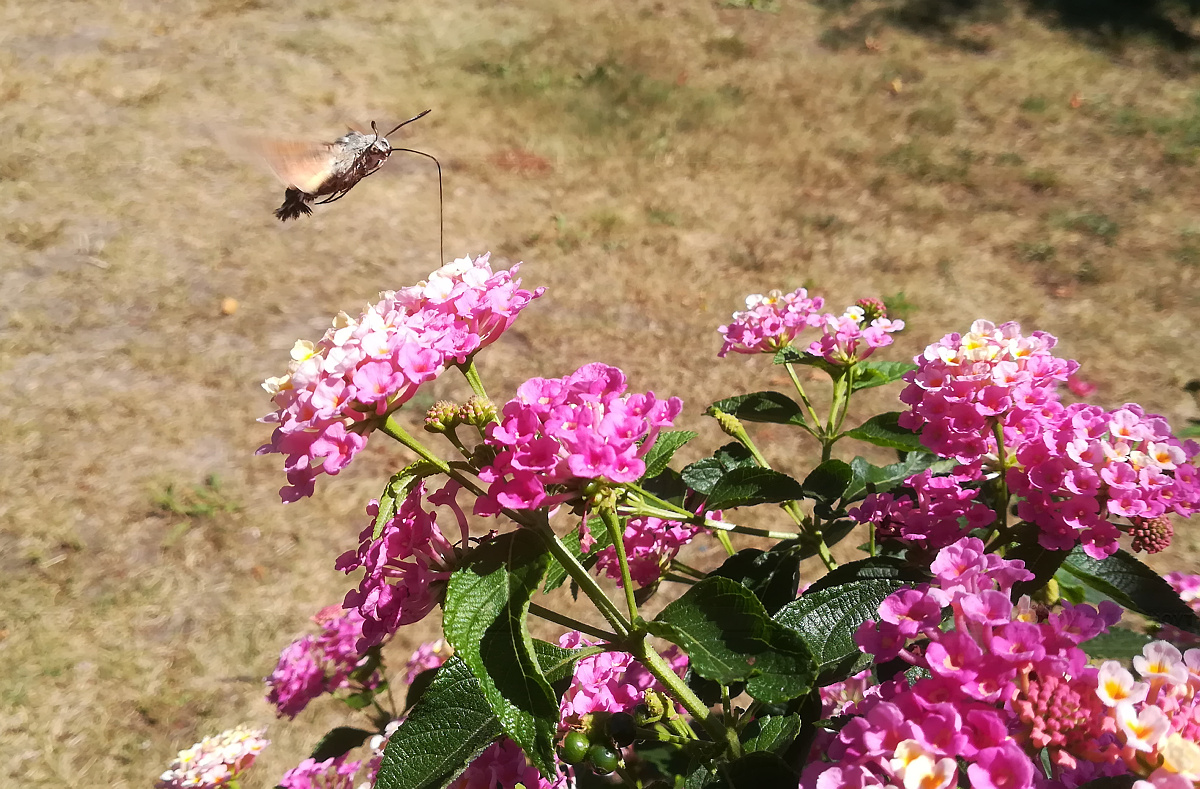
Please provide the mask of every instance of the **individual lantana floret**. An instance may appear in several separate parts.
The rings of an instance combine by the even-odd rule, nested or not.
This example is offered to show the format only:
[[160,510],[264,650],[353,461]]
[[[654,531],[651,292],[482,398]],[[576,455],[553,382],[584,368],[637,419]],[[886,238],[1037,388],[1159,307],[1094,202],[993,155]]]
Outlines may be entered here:
[[498,423],[488,424],[486,443],[498,450],[494,461],[479,472],[480,479],[489,484],[487,494],[476,499],[474,514],[492,516],[504,508],[520,510],[548,507],[579,497],[582,486],[592,480],[618,484],[635,481],[646,472],[642,456],[651,449],[661,428],[670,426],[683,407],[680,398],[658,399],[652,392],[627,394],[625,376],[619,369],[594,362],[561,379],[532,378],[518,387],[517,396],[504,406]]
[[156,784],[156,789],[221,789],[227,787],[251,766],[259,754],[270,743],[265,737],[265,729],[254,729],[243,725],[214,736],[207,737],[190,748],[181,751]]
[[288,771],[279,782],[276,789],[354,789],[354,777],[361,767],[361,761],[347,761],[345,755],[318,762],[312,758],[305,759],[296,767]]
[[[374,501],[366,508],[371,520],[360,535],[361,542],[357,551],[347,551],[336,561],[336,568],[348,573],[363,567],[365,573],[358,588],[348,592],[343,603],[347,609],[357,609],[363,618],[363,634],[356,647],[361,651],[381,643],[401,626],[422,620],[442,599],[451,573],[456,565],[459,552],[438,526],[436,512],[421,509],[426,487],[422,481],[410,492],[384,527],[379,539],[373,539],[374,525],[379,503]],[[458,483],[449,482],[440,491],[428,497],[430,502],[450,509],[458,522],[460,546],[465,546],[469,535],[469,528],[464,514],[455,501]]]
[[[338,606],[331,606],[318,613],[313,619],[322,629],[317,635],[305,635],[284,648],[274,671],[266,680],[270,689],[266,699],[276,707],[279,716],[293,718],[303,710],[311,700],[325,693],[332,693],[348,685],[350,674],[365,660],[356,647],[362,636],[363,617],[355,610],[344,611]],[[368,685],[373,687],[383,679],[377,675],[368,680]]]
[[787,294],[774,290],[765,295],[757,294],[746,297],[746,310],[734,313],[732,323],[718,327],[718,332],[724,336],[724,345],[717,355],[723,357],[730,351],[746,354],[774,353],[790,344],[795,337],[806,328],[818,325],[821,319],[820,312],[825,303],[821,297],[809,298],[804,287]]
[[317,344],[298,340],[292,351],[292,362],[286,375],[268,379],[264,384],[277,409],[260,421],[277,424],[271,440],[257,452],[284,454],[288,483],[280,492],[285,502],[311,495],[318,473],[338,474],[365,445],[379,418],[407,402],[421,385],[437,377],[448,365],[464,363],[475,353],[496,340],[530,302],[545,290],[523,291],[514,277],[520,264],[507,271],[493,272],[485,255],[475,259],[463,258],[447,264],[416,286],[385,292],[356,319],[341,312]]
[[443,639],[437,639],[436,641],[423,643],[412,654],[405,667],[404,683],[410,686],[416,678],[424,672],[438,668],[453,655],[453,648]]

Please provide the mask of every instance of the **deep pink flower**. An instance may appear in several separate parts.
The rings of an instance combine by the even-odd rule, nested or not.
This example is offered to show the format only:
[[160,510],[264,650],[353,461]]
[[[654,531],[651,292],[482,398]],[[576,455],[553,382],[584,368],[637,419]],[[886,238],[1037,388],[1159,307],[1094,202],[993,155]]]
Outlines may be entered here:
[[526,306],[545,290],[523,291],[514,276],[519,267],[493,273],[486,254],[474,260],[463,257],[432,273],[426,282],[398,291],[386,291],[355,320],[341,312],[317,344],[298,340],[291,353],[293,360],[286,375],[269,379],[262,385],[271,396],[277,409],[259,421],[277,425],[271,439],[257,453],[283,453],[288,483],[280,492],[284,502],[311,495],[317,474],[338,474],[364,446],[379,417],[402,406],[423,384],[438,376],[447,365],[463,363],[473,354],[496,340]]
[[[362,661],[362,655],[356,647],[362,635],[363,618],[356,610],[344,611],[335,605],[318,612],[313,619],[321,628],[320,633],[301,637],[284,648],[274,671],[266,680],[269,687],[267,700],[275,706],[280,717],[294,718],[311,700],[324,693],[331,693],[349,685],[349,676]],[[376,676],[368,681],[370,685],[378,684],[382,677]]]
[[519,746],[508,738],[502,738],[483,751],[456,780],[450,783],[448,789],[527,789],[566,789],[573,785],[569,772],[548,781],[534,766],[530,765],[524,753]]
[[493,463],[481,470],[479,477],[489,485],[487,495],[476,499],[474,514],[491,516],[503,509],[529,509],[552,506],[577,497],[583,484],[593,479],[622,484],[640,478],[646,469],[641,457],[651,448],[661,428],[670,426],[683,406],[678,397],[660,401],[652,394],[626,394],[626,378],[619,369],[595,362],[561,379],[532,378],[518,387],[517,396],[503,407],[499,423],[487,427],[487,443],[499,450]]
[[406,685],[411,685],[417,676],[427,671],[440,667],[453,653],[452,649],[442,638],[438,640],[421,644],[413,653],[406,665],[404,681]]
[[[667,521],[652,517],[629,518],[626,524],[623,540],[627,556],[631,578],[638,587],[647,587],[658,581],[664,571],[682,547],[688,543],[702,530],[698,527],[673,521]],[[609,545],[597,553],[596,570],[622,583],[620,570],[615,548]]]
[[[572,728],[582,728],[585,716],[595,712],[632,712],[642,701],[647,690],[652,689],[662,691],[662,687],[644,666],[626,652],[607,651],[576,661],[571,683],[561,700],[559,730],[561,734]],[[687,658],[674,647],[663,656],[681,677],[687,666]],[[570,632],[560,638],[559,645],[565,648],[576,648],[590,644],[578,632]]]
[[278,789],[354,789],[354,777],[362,763],[358,761],[346,761],[345,755],[318,762],[311,758],[306,759],[285,774],[278,784]]
[[[357,551],[348,551],[338,558],[335,567],[347,573],[361,568],[366,571],[357,588],[348,592],[343,604],[348,609],[357,609],[363,618],[362,635],[357,644],[360,651],[383,642],[401,626],[421,620],[442,600],[449,577],[458,559],[458,551],[438,526],[436,512],[422,509],[425,487],[423,482],[418,484],[399,506],[394,516],[385,525],[379,539],[373,539],[374,521],[378,511],[378,502],[372,502],[366,510],[371,519],[360,535],[361,542]],[[441,504],[451,510],[457,522],[460,546],[466,546],[469,530],[464,514],[453,501],[458,484],[450,481],[441,490],[429,497],[430,503]]]
[[874,523],[879,539],[894,539],[924,549],[940,549],[955,542],[971,530],[987,525],[995,520],[995,512],[976,500],[979,490],[962,486],[978,474],[935,477],[927,469],[907,479],[903,487],[894,492],[868,495],[861,505],[849,511],[849,516],[861,523]]

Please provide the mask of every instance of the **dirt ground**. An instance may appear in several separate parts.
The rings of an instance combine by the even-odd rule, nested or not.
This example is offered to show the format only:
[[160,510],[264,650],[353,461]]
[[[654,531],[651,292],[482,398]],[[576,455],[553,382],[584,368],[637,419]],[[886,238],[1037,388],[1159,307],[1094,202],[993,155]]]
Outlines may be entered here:
[[[283,371],[295,338],[317,339],[337,310],[355,311],[380,290],[414,283],[438,265],[436,178],[428,160],[399,155],[342,201],[286,226],[272,218],[283,189],[214,142],[232,129],[328,140],[350,123],[391,125],[428,107],[434,113],[402,132],[402,144],[436,154],[446,167],[446,255],[490,252],[548,291],[479,362],[490,391],[500,399],[531,375],[559,376],[595,359],[622,366],[636,389],[684,397],[682,427],[702,430],[687,460],[721,439],[700,414],[714,398],[786,384],[764,359],[717,359],[718,327],[749,293],[809,286],[837,309],[861,296],[885,296],[910,324],[884,358],[906,359],[930,341],[982,317],[1055,333],[1108,407],[1134,399],[1182,426],[1198,409],[1181,385],[1200,374],[1195,342],[1200,303],[1200,84],[1188,47],[1147,34],[1114,39],[1003,5],[1005,12],[925,21],[851,2],[841,10],[798,0],[375,3],[322,0],[208,0],[35,3],[0,2],[0,611],[0,784],[32,787],[148,787],[178,749],[240,721],[271,725],[273,744],[244,786],[269,787],[342,715],[335,704],[317,703],[293,723],[275,722],[260,684],[282,647],[349,587],[332,560],[356,542],[365,504],[406,456],[380,436],[339,478],[321,478],[315,498],[281,506],[281,458],[252,456],[270,432],[254,420],[270,408],[258,382]],[[756,431],[784,469],[810,467],[813,447],[787,431]],[[1194,568],[1200,539],[1183,528],[1162,569]],[[412,410],[467,390],[449,374],[422,391]],[[391,653],[400,661],[434,624],[403,631]],[[873,390],[857,410],[885,409],[897,392]]]

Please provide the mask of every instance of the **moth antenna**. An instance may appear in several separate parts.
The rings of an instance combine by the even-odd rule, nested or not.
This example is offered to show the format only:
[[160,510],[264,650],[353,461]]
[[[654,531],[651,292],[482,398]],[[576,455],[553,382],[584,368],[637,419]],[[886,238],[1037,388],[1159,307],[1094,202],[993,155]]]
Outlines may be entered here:
[[400,128],[421,118],[430,113],[433,109],[428,109],[415,116],[399,124],[387,133],[385,137],[389,136]]
[[[445,264],[444,243],[444,206],[442,169],[439,160],[432,155],[424,152],[405,148],[394,148],[391,150],[411,153],[425,157],[434,161],[437,167],[439,183],[439,252],[440,258],[438,268]],[[407,122],[427,114],[429,109]]]
[[380,135],[379,134],[375,121],[371,121],[371,127],[374,134],[374,139],[372,144],[378,141]]

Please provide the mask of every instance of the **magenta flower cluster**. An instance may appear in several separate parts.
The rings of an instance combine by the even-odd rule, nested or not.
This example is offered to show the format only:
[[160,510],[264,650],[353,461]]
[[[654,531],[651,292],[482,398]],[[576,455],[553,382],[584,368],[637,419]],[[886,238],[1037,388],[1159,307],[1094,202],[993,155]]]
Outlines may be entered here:
[[499,450],[492,464],[480,470],[479,477],[489,485],[487,493],[476,500],[474,514],[492,516],[505,508],[520,510],[550,507],[578,497],[581,484],[594,479],[618,484],[636,481],[646,471],[642,457],[650,449],[661,428],[670,426],[683,407],[679,397],[660,401],[652,392],[627,394],[625,376],[618,368],[594,362],[561,379],[531,378],[518,388],[516,397],[504,406],[498,423],[487,426],[487,443]]
[[263,385],[272,398],[277,409],[260,421],[278,424],[269,443],[260,448],[257,453],[283,453],[288,484],[279,491],[285,502],[311,495],[319,473],[336,474],[363,448],[378,419],[408,401],[421,385],[437,377],[447,365],[464,363],[475,353],[496,340],[544,289],[522,290],[514,277],[519,267],[493,273],[486,254],[474,260],[463,258],[447,264],[416,286],[384,293],[356,319],[341,312],[317,344],[299,340],[292,351],[292,362],[286,375],[268,379]]
[[438,668],[453,654],[453,650],[443,638],[435,641],[422,643],[413,653],[405,665],[404,681],[406,685],[411,685],[416,678],[424,672]]
[[[893,593],[880,607],[880,621],[864,623],[855,635],[860,647],[881,662],[898,657],[927,674],[911,682],[906,675],[864,691],[862,701],[848,703],[843,711],[854,716],[841,730],[816,745],[814,755],[827,754],[830,761],[810,763],[801,780],[801,787],[918,786],[937,789],[959,785],[959,761],[965,762],[968,784],[979,789],[1021,789],[1035,786],[1035,754],[1045,748],[1054,774],[1052,780],[1036,779],[1038,787],[1069,787],[1098,776],[1124,773],[1118,739],[1097,693],[1099,673],[1078,645],[1103,632],[1121,616],[1119,607],[1107,602],[1095,607],[1065,604],[1060,612],[1051,614],[1035,609],[1026,596],[1013,604],[1012,586],[1033,577],[1021,563],[985,553],[981,540],[965,538],[940,551],[931,566],[934,583]],[[953,624],[943,626],[944,608],[949,608]]]
[[[363,617],[355,610],[344,611],[335,605],[318,612],[313,619],[321,628],[320,633],[306,635],[288,645],[281,652],[277,666],[266,680],[269,690],[266,700],[275,706],[280,717],[294,718],[315,698],[325,693],[332,693],[349,684],[349,675],[362,663],[362,654],[356,646],[362,635]],[[369,686],[377,685],[380,679],[377,675],[367,682]]]
[[347,761],[345,755],[318,762],[312,758],[306,759],[286,773],[277,785],[277,789],[354,789],[354,777],[362,765],[360,761]]
[[507,789],[521,787],[528,789],[571,789],[574,785],[573,777],[567,772],[548,781],[535,767],[530,765],[522,749],[511,740],[506,737],[490,745],[473,761],[459,777],[449,784],[448,789]]
[[[644,666],[626,652],[608,651],[577,660],[571,682],[560,702],[559,734],[572,729],[586,729],[588,715],[598,712],[616,713],[632,712],[643,700],[648,690],[664,691],[662,686]],[[674,672],[682,676],[687,669],[688,658],[673,646],[663,657]],[[572,631],[560,637],[559,646],[572,649],[592,645],[580,633]]]
[[[346,609],[356,609],[363,619],[362,636],[356,646],[361,652],[386,640],[401,626],[420,621],[443,599],[447,582],[458,558],[458,551],[438,525],[436,512],[422,509],[425,487],[422,481],[409,493],[385,525],[378,539],[372,538],[379,504],[374,500],[367,508],[368,524],[361,533],[359,549],[343,553],[334,566],[347,574],[361,568],[365,571],[357,589],[348,591],[343,604]],[[459,484],[450,481],[440,490],[428,497],[429,502],[449,509],[457,519],[459,546],[465,546],[470,533],[465,514],[454,499]]]
[[936,550],[954,543],[971,530],[988,525],[995,520],[995,512],[977,500],[978,489],[963,486],[978,474],[934,476],[927,470],[906,479],[905,486],[912,494],[906,495],[888,492],[868,495],[860,506],[849,511],[848,515],[861,523],[874,523],[878,538],[898,540],[925,550]]
[[[647,587],[657,582],[683,546],[690,542],[703,529],[688,524],[651,517],[633,517],[626,522],[623,541],[626,551],[631,579],[638,587]],[[619,585],[623,583],[615,548],[610,545],[597,552],[596,570],[617,581]]]

